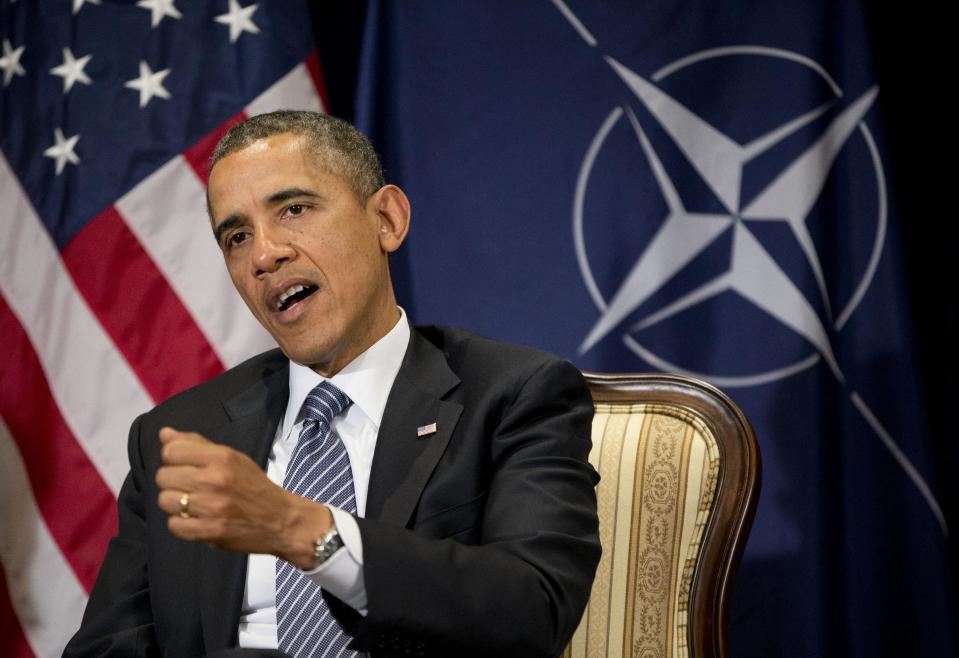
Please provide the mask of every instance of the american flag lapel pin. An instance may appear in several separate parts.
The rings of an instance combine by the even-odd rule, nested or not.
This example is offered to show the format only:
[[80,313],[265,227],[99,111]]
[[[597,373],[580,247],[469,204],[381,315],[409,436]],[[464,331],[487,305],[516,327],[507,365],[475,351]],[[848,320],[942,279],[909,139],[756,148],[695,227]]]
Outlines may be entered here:
[[435,433],[437,430],[437,424],[438,423],[434,422],[427,425],[417,427],[417,437],[423,437]]

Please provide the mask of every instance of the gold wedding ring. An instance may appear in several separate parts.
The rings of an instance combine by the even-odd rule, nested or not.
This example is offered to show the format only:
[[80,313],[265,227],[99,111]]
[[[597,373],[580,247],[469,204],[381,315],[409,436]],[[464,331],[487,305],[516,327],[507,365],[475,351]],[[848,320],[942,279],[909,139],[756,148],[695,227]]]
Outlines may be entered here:
[[185,518],[190,518],[189,511],[189,493],[183,492],[180,497],[179,500],[180,509],[179,513],[180,517]]

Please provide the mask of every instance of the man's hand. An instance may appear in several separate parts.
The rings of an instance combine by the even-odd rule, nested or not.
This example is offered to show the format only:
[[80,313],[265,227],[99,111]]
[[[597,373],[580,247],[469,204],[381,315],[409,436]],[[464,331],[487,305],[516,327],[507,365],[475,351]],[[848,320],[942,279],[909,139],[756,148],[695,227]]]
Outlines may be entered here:
[[[313,542],[332,527],[332,515],[327,507],[291,493],[271,482],[263,471],[247,456],[226,446],[213,443],[197,433],[180,432],[168,427],[160,430],[159,437],[163,445],[161,453],[164,465],[155,474],[159,489],[158,506],[169,515],[168,527],[175,536],[188,541],[201,541],[218,548],[247,553],[266,553],[276,555],[304,569],[313,567]],[[181,517],[181,496],[188,494],[188,518]]]

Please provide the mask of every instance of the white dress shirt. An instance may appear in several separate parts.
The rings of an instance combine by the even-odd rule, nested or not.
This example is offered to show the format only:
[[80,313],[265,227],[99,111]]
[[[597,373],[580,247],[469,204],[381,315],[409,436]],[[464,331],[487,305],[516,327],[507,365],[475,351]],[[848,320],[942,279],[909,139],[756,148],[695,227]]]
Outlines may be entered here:
[[[353,400],[347,411],[334,418],[333,425],[344,444],[350,460],[356,498],[357,516],[364,516],[371,467],[377,436],[388,397],[408,347],[410,330],[405,313],[400,307],[401,318],[386,335],[329,380]],[[272,555],[254,554],[249,556],[246,583],[239,625],[239,643],[240,647],[277,648],[275,572],[276,557]],[[313,571],[305,572],[313,581],[361,613],[366,613],[367,600],[362,568],[363,560],[362,544],[358,527],[353,516],[347,512],[331,507],[334,521],[345,547]],[[268,479],[281,486],[303,423],[298,416],[307,395],[317,384],[326,379],[309,368],[291,361],[289,375],[289,400],[270,452],[267,470]]]

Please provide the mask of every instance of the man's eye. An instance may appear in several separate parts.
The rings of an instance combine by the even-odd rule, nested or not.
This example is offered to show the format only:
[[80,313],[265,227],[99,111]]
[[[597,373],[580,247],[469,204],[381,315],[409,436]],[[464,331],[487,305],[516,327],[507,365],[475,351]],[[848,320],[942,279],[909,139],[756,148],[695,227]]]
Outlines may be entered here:
[[296,216],[302,214],[306,209],[305,205],[299,204],[291,204],[287,209],[288,214]]
[[231,247],[240,245],[247,240],[248,234],[244,232],[235,232],[227,237],[227,246]]

